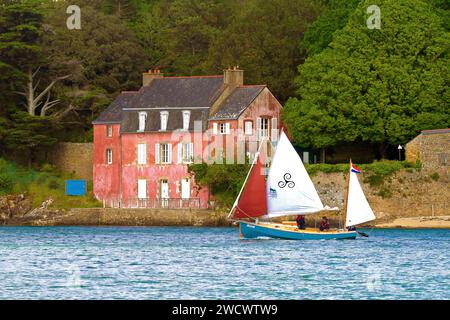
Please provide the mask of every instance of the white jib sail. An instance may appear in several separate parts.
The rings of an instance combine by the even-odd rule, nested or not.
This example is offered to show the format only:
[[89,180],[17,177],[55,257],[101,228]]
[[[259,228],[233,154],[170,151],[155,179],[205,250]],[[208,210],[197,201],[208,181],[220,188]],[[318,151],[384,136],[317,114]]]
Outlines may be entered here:
[[357,174],[351,171],[350,176],[348,195],[347,211],[345,223],[346,227],[354,226],[360,224],[370,221],[375,220],[375,216],[366,198],[358,180]]
[[272,162],[267,180],[267,188],[266,192],[268,211],[267,217],[270,218],[287,215],[304,214],[310,214],[325,210],[317,192],[300,158],[284,132],[283,132],[279,140]]

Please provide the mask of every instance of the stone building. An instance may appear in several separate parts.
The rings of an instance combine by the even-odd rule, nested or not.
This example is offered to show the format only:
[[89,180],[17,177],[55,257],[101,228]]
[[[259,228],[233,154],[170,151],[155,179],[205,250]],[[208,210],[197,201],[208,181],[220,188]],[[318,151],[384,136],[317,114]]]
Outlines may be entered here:
[[445,129],[425,130],[406,145],[406,160],[413,163],[420,161],[424,168],[441,168],[450,166],[450,128]]

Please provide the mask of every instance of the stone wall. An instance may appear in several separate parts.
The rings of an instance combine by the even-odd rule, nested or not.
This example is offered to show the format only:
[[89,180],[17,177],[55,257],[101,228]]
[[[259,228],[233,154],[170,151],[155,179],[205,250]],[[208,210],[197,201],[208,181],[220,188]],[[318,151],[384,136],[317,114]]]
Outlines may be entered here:
[[[367,176],[365,173],[358,175],[361,185],[370,204],[377,218],[377,223],[388,221],[402,217],[411,217],[439,215],[441,216],[450,214],[450,174],[448,169],[444,168],[438,169],[424,169],[420,170],[410,169],[405,169],[391,176],[386,178],[383,184],[378,186],[372,186],[368,183],[365,183]],[[347,180],[343,173],[330,173],[328,174],[320,173],[312,178],[324,205],[328,205],[332,207],[337,206],[340,208],[344,208],[347,186]]]
[[93,164],[93,143],[58,143],[49,155],[49,162],[61,170],[68,173],[74,173],[79,178],[88,180],[92,180]]
[[418,136],[406,145],[406,160],[413,163],[420,160],[424,168],[431,168],[450,167],[450,132],[436,133],[428,134],[424,132]]
[[33,219],[11,220],[9,224],[29,225],[38,226],[135,226],[196,226],[211,227],[228,226],[231,224],[226,219],[227,213],[208,210],[170,210],[166,209],[162,210],[154,209],[121,209],[97,208],[83,209],[72,209],[65,213],[58,212],[52,213],[46,212],[41,217],[37,217]]

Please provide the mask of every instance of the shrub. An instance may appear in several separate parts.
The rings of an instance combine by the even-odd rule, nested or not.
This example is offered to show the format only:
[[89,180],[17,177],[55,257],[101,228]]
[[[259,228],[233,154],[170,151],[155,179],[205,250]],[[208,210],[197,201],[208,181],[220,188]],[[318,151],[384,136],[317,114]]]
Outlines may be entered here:
[[0,174],[0,194],[5,194],[9,193],[13,190],[14,184],[12,177],[6,174]]
[[392,197],[392,193],[391,189],[387,188],[388,187],[383,187],[377,194],[377,195],[382,197],[383,198],[388,198]]
[[58,180],[57,180],[53,178],[54,179],[51,179],[48,183],[48,188],[54,190],[59,189],[61,186]]
[[436,172],[432,174],[431,173],[430,177],[432,180],[437,181],[441,178],[440,177],[439,173]]

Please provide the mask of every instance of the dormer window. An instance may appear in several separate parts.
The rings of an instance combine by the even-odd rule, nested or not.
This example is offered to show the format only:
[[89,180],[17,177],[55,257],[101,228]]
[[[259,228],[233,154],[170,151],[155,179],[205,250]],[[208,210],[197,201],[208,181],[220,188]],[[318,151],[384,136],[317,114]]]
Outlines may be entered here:
[[138,131],[141,132],[145,131],[147,115],[147,112],[139,112],[139,127]]
[[169,112],[167,111],[163,111],[160,113],[161,123],[161,131],[166,131],[167,129],[168,120]]
[[191,113],[190,111],[183,111],[183,130],[187,131],[188,130],[189,130],[190,121],[190,117]]

